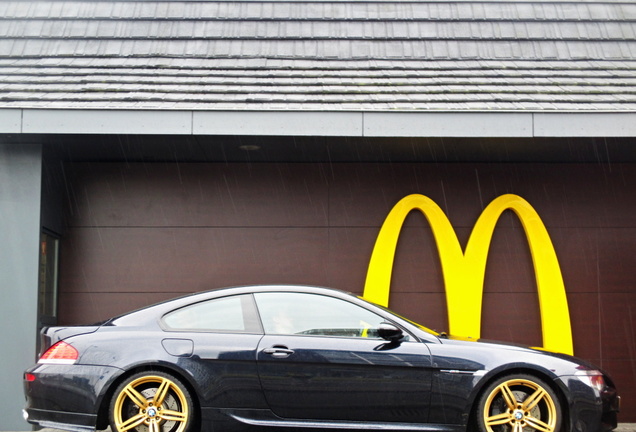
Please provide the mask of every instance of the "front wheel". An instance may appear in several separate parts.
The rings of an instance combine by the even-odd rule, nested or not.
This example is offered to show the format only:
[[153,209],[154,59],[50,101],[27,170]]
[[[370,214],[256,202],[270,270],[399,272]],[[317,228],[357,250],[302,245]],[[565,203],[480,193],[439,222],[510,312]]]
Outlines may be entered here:
[[477,413],[477,420],[480,432],[559,432],[562,421],[562,411],[557,396],[549,386],[541,380],[531,375],[520,374],[502,377],[488,386],[480,398]]
[[110,407],[110,415],[111,431],[116,432],[187,432],[192,424],[194,417],[192,397],[186,387],[177,379],[167,374],[160,372],[143,372],[131,376],[120,385],[115,392]]

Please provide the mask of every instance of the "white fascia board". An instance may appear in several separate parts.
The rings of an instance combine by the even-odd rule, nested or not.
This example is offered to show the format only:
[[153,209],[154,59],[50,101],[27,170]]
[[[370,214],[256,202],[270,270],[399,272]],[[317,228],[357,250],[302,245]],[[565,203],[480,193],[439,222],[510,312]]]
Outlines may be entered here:
[[447,112],[433,113],[429,112],[417,113],[396,113],[385,112],[381,113],[364,113],[364,136],[374,137],[532,137],[532,113],[487,113]]
[[0,133],[8,133],[13,134],[22,132],[21,128],[22,126],[22,110],[18,109],[0,109]]
[[362,136],[362,113],[354,112],[318,112],[280,111],[276,112],[266,111],[261,112],[231,111],[203,111],[193,113],[193,134],[198,135],[256,135],[275,136],[279,135],[310,136]]
[[577,113],[555,112],[400,112],[304,111],[220,111],[104,110],[40,109],[0,109],[0,133],[11,134],[136,134],[159,135],[224,135],[301,136],[398,137],[630,137],[636,137],[636,112],[593,112]]
[[542,113],[536,113],[534,116],[534,137],[636,137],[636,113],[618,113],[590,112],[588,113],[560,113],[556,114]]
[[191,134],[192,128],[192,113],[188,111],[148,111],[126,110],[24,110],[22,132],[26,133],[41,134],[47,133],[56,134],[125,134],[176,135]]

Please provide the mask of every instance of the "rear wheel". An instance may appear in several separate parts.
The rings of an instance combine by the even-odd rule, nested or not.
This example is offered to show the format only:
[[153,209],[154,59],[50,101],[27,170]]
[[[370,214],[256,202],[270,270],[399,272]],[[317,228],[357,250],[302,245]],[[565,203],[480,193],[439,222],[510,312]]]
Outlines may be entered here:
[[477,420],[480,432],[559,432],[562,419],[562,411],[557,396],[549,386],[541,380],[531,375],[520,374],[502,377],[488,386],[480,398],[477,413]]
[[187,432],[194,421],[194,414],[192,397],[186,387],[177,379],[167,374],[160,372],[143,372],[131,376],[120,385],[115,392],[110,407],[110,417],[111,431],[116,432]]

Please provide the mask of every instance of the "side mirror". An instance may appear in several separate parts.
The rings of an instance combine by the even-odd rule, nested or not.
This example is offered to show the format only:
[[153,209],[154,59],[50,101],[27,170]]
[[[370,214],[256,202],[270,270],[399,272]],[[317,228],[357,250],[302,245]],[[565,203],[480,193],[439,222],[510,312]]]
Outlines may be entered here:
[[399,328],[392,324],[387,322],[382,322],[378,327],[378,335],[382,338],[388,341],[396,342],[403,338],[403,331]]

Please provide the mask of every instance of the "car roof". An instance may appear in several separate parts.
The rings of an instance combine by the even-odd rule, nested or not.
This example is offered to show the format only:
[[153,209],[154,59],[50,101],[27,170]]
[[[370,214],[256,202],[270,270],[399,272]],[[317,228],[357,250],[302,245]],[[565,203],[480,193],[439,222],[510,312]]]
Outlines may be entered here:
[[357,298],[355,295],[338,289],[323,287],[305,285],[287,284],[270,284],[266,285],[249,285],[229,287],[214,289],[196,293],[189,294],[171,299],[135,310],[110,319],[102,323],[105,325],[116,325],[121,326],[149,324],[151,322],[155,322],[158,317],[163,315],[168,312],[188,305],[212,299],[234,295],[274,291],[281,292],[297,292],[327,295],[344,299],[352,300]]

